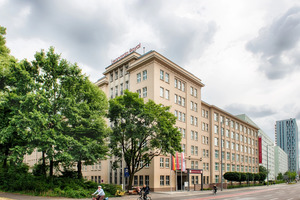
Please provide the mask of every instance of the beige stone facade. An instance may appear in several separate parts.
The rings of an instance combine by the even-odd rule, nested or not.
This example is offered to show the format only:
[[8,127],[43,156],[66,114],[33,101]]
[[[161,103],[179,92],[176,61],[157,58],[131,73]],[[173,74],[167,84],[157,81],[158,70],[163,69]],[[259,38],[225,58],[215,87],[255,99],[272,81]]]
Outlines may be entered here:
[[[97,81],[97,85],[107,94],[108,98],[113,98],[119,95],[122,95],[124,90],[128,89],[133,92],[137,92],[146,100],[151,99],[158,103],[171,107],[171,111],[178,119],[176,125],[182,134],[182,147],[184,151],[186,162],[186,168],[191,169],[203,169],[203,183],[206,185],[211,183],[220,182],[221,166],[221,130],[225,134],[222,139],[224,143],[223,148],[223,173],[230,171],[258,172],[257,128],[245,122],[217,107],[206,103],[201,100],[201,89],[204,85],[199,78],[174,63],[155,51],[151,51],[143,55],[134,52],[121,60],[107,67],[104,73],[105,77]],[[190,188],[193,189],[195,184],[201,184],[201,174],[188,174],[179,170],[176,172],[170,170],[171,164],[170,156],[159,156],[154,159],[149,167],[136,174],[134,185],[139,187],[145,183],[149,185],[152,190],[172,190],[183,189],[183,182],[189,182]],[[120,176],[123,176],[121,169],[116,170],[112,170],[109,165],[109,161],[104,161],[108,167],[103,168],[95,174],[89,171],[84,172],[84,176],[89,179],[93,176],[107,177],[107,179],[103,178],[103,182],[121,184],[123,180]],[[99,174],[106,174],[109,176],[104,176]]]
[[[133,92],[137,92],[146,100],[151,99],[166,106],[171,106],[171,111],[177,118],[176,126],[182,134],[182,147],[185,156],[187,169],[203,169],[203,184],[207,187],[210,183],[221,182],[221,143],[223,140],[223,173],[230,171],[258,172],[258,134],[257,136],[258,128],[215,106],[209,104],[201,100],[201,90],[204,85],[200,79],[155,51],[151,51],[142,55],[134,52],[107,67],[103,78],[99,79],[96,84],[100,89],[104,91],[109,99],[123,94],[123,90],[127,89]],[[152,191],[162,191],[179,190],[183,189],[184,182],[189,182],[190,189],[193,190],[194,185],[201,184],[201,174],[190,174],[177,170],[177,172],[171,171],[171,161],[170,156],[159,156],[154,158],[151,164],[136,174],[134,178],[134,186],[141,186],[145,184],[149,185]],[[121,166],[117,171],[112,169],[112,159],[107,159],[99,162],[92,166],[83,166],[83,175],[86,179],[101,183],[126,184],[127,180],[123,178],[125,164],[120,162]],[[38,160],[34,154],[32,158],[26,157],[27,161],[32,163]]]

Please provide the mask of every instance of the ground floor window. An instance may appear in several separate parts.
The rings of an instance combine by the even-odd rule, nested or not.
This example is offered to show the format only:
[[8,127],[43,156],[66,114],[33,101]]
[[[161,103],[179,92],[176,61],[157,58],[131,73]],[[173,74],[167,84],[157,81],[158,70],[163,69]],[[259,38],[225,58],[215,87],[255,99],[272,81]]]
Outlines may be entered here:
[[148,187],[149,185],[149,176],[147,174],[145,177],[145,183]]
[[134,176],[134,185],[137,186],[138,184],[138,176]]
[[194,177],[197,178],[195,180],[195,184],[199,184],[199,179],[198,181],[199,177],[198,176]]
[[215,175],[215,183],[218,183],[219,181],[219,175]]
[[170,176],[166,176],[166,185],[170,185]]
[[160,176],[160,185],[163,186],[164,184],[164,176]]
[[139,185],[142,186],[143,186],[143,176],[139,176]]

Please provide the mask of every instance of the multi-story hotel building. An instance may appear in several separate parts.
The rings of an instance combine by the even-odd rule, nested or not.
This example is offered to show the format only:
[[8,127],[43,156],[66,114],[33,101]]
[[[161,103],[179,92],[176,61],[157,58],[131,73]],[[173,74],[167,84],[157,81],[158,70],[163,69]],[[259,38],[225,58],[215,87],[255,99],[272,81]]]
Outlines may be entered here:
[[[103,77],[96,82],[96,85],[106,93],[110,99],[122,94],[125,89],[133,92],[137,92],[146,101],[150,99],[167,106],[171,106],[171,111],[177,118],[176,126],[182,134],[182,147],[186,160],[186,168],[191,169],[203,169],[203,171],[199,170],[194,170],[203,174],[203,180],[200,173],[191,174],[184,172],[183,173],[171,171],[171,164],[170,156],[159,156],[153,159],[149,167],[145,168],[136,174],[134,178],[134,186],[140,186],[144,184],[149,185],[152,191],[182,189],[183,183],[187,181],[192,189],[194,185],[202,183],[206,184],[221,182],[221,171],[225,172],[229,171],[252,172],[258,172],[258,147],[257,143],[258,133],[258,128],[246,122],[217,107],[201,101],[201,89],[204,85],[199,78],[153,50],[140,56],[136,51],[119,60],[107,67]],[[123,178],[122,168],[124,168],[124,163],[120,169],[113,170],[111,166],[111,161],[110,159],[93,166],[86,166],[83,171],[83,176],[88,179],[98,182],[121,184],[127,180]]]

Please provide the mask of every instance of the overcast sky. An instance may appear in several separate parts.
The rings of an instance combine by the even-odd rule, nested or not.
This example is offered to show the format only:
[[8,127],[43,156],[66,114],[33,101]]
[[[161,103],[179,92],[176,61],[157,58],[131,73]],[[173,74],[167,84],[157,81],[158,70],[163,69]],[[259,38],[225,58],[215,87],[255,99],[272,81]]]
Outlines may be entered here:
[[[202,91],[202,100],[219,107],[234,115],[241,114],[246,114],[266,133],[274,140],[274,126],[276,121],[291,118],[297,118],[299,129],[300,108],[300,2],[296,0],[189,0],[125,0],[84,0],[0,0],[0,25],[7,28],[7,46],[11,49],[11,54],[20,60],[26,58],[33,61],[35,52],[54,46],[57,53],[61,53],[63,58],[78,64],[93,82],[102,77],[105,67],[111,64],[111,61],[139,43],[148,51],[155,50],[200,78],[205,85]],[[142,54],[142,47],[138,52]]]

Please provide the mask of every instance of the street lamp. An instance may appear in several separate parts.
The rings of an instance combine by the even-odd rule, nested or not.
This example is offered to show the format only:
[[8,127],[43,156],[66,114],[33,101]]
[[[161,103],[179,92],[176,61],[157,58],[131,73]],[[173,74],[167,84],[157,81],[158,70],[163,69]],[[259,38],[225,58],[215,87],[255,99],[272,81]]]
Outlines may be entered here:
[[268,156],[269,158],[268,151],[268,147],[271,145],[266,145],[267,147],[267,186],[269,186],[269,176],[268,163]]
[[221,192],[223,189],[223,136],[224,132],[222,135],[222,126],[224,123],[222,119],[221,124],[221,129],[220,127],[221,136]]

